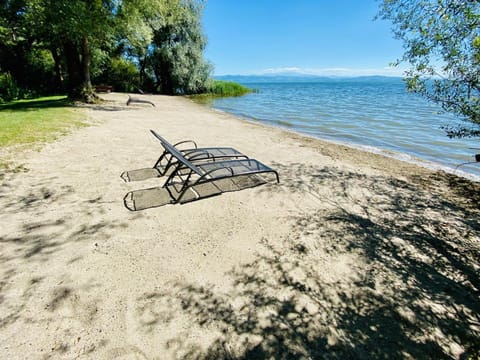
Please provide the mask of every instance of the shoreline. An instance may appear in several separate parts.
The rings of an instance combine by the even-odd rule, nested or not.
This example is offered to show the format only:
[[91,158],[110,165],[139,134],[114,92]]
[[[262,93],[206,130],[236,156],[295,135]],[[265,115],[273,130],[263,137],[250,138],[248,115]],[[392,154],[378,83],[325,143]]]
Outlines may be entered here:
[[[220,113],[180,97],[144,95],[157,106],[142,104],[126,106],[127,94],[104,94],[105,103],[84,108],[93,126],[80,128],[37,151],[22,155],[21,162],[28,171],[8,174],[0,185],[0,319],[0,358],[163,359],[322,358],[327,354],[334,358],[420,358],[433,357],[465,358],[478,356],[480,292],[480,183],[345,146],[246,121],[227,113]],[[151,170],[163,149],[148,130],[154,129],[172,143],[192,138],[200,146],[230,146],[280,172],[280,183],[271,182],[178,205],[154,202],[165,180],[157,174],[126,183],[119,175],[124,171]],[[139,211],[130,211],[123,204],[124,195],[131,192],[146,194],[150,205]]]
[[[358,144],[351,142],[333,139],[305,133],[293,129],[294,125],[270,124],[262,120],[228,111],[216,108],[209,104],[196,103],[195,101],[191,100],[195,103],[219,112],[229,114],[239,119],[247,122],[280,129],[284,131],[293,133],[293,134],[338,145],[349,147],[353,149],[387,157],[414,165],[420,166],[432,171],[442,171],[449,174],[461,177],[474,182],[480,182],[480,175],[475,174],[455,168],[451,166],[437,162],[431,161],[405,153],[368,145]],[[472,161],[472,165],[477,164]]]

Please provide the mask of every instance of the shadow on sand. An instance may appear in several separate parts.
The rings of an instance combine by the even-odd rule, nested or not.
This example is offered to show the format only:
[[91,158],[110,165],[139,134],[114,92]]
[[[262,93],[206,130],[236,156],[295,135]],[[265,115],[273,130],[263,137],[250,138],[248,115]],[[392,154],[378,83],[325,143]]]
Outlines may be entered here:
[[4,104],[0,104],[0,110],[28,111],[36,109],[42,109],[64,107],[72,106],[72,102],[66,97],[56,97],[56,98],[33,100],[24,100],[16,101]]
[[[89,199],[79,198],[72,187],[66,185],[56,188],[51,184],[59,182],[52,176],[32,183],[21,196],[15,188],[12,181],[5,181],[0,186],[0,203],[4,219],[9,219],[16,225],[9,228],[3,223],[0,236],[0,330],[5,330],[9,327],[17,328],[27,324],[45,329],[53,323],[57,324],[52,333],[53,342],[48,349],[36,349],[38,357],[43,350],[45,358],[69,356],[78,351],[79,344],[71,337],[71,333],[92,326],[98,315],[98,300],[96,296],[99,281],[94,277],[79,281],[75,272],[76,264],[82,261],[85,254],[72,252],[68,249],[85,249],[85,244],[91,244],[89,255],[101,257],[112,234],[127,225],[122,222],[113,222],[105,219],[105,211],[101,197]],[[98,342],[91,345],[90,351],[102,347],[107,344],[102,337],[98,337]]]
[[[291,233],[284,239],[263,239],[263,245],[255,260],[231,271],[226,277],[230,284],[227,289],[175,282],[168,291],[145,294],[137,299],[137,315],[146,332],[166,326],[175,319],[172,314],[185,316],[191,326],[183,335],[168,340],[168,345],[178,359],[344,359],[451,358],[474,359],[480,356],[480,282],[479,270],[480,248],[479,239],[480,229],[478,205],[460,197],[458,189],[445,192],[427,190],[426,184],[437,190],[435,182],[449,183],[452,179],[447,176],[428,179],[405,181],[383,176],[371,176],[329,168],[318,168],[297,164],[286,166],[275,164],[283,177],[279,191],[298,193],[318,199],[320,208],[301,212],[285,221],[291,222]],[[198,332],[213,332],[214,338],[206,349],[196,338]],[[267,191],[270,184],[256,190]]]
[[238,191],[266,184],[266,180],[257,175],[251,175],[234,178],[229,178],[216,181],[209,183],[194,185],[187,189],[184,195],[180,198],[181,191],[183,183],[175,183],[165,187],[155,187],[131,191],[126,194],[124,198],[124,205],[128,210],[133,211],[145,210],[170,204],[183,204],[208,198],[220,195],[224,193]]
[[[216,181],[194,185],[188,188],[185,194],[180,197],[183,184],[179,182],[173,183],[165,187],[161,186],[140,189],[131,191],[126,194],[123,199],[124,205],[128,210],[133,211],[145,210],[170,204],[183,204],[220,195],[227,192],[238,191],[262,185],[268,182],[262,176],[256,175],[246,175],[233,178],[227,178]],[[160,180],[163,184],[169,175],[162,177],[161,172],[156,168],[142,168],[123,172],[120,176],[125,182],[129,182],[142,181],[157,178],[163,178]]]

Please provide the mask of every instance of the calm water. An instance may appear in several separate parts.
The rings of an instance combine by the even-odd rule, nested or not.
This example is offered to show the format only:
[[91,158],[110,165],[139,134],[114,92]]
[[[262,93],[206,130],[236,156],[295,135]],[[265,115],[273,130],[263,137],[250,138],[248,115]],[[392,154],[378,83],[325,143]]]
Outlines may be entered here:
[[[403,80],[396,78],[316,79],[310,79],[238,78],[234,80],[254,88],[259,92],[236,98],[222,98],[213,100],[212,106],[217,109],[229,112],[251,120],[285,128],[319,138],[345,143],[377,152],[387,152],[389,155],[409,161],[423,162],[426,166],[453,170],[458,164],[474,160],[473,155],[480,152],[469,148],[480,148],[480,139],[449,139],[440,127],[458,121],[453,115],[442,113],[440,108],[415,95],[406,93]],[[461,167],[457,174],[469,177],[480,181],[480,163]]]

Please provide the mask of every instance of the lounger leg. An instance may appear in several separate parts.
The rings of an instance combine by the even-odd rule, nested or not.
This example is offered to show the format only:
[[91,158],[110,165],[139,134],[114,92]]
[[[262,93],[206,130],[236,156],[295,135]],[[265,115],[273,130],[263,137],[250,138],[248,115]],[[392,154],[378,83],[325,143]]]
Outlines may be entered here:
[[271,171],[275,174],[277,182],[278,183],[280,183],[279,179],[279,175],[277,171],[273,170]]
[[[153,167],[159,171],[160,175],[164,175],[165,173],[165,171],[160,171],[160,168],[162,160],[163,160],[168,153],[165,150],[156,162]],[[168,162],[167,163],[168,165]]]

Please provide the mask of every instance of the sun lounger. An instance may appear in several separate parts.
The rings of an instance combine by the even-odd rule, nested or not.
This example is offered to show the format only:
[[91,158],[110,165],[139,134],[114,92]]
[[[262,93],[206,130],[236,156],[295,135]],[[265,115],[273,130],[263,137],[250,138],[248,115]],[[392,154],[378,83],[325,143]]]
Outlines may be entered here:
[[278,172],[261,163],[257,160],[248,158],[231,160],[203,162],[205,161],[195,162],[188,159],[176,148],[167,142],[164,142],[160,136],[151,130],[154,135],[162,142],[162,145],[176,160],[174,169],[162,187],[169,189],[174,189],[178,194],[171,194],[174,202],[178,203],[189,189],[193,189],[195,186],[224,179],[256,174],[269,173],[273,173],[278,184],[279,178]]
[[[172,145],[165,139],[153,130],[150,130],[153,135],[158,139],[164,148],[164,151],[153,167],[159,172],[160,176],[165,175],[171,167],[173,167],[179,162],[163,144],[167,144],[171,147],[177,150],[188,160],[192,162],[209,161],[215,161],[229,159],[248,159],[248,157],[232,147],[214,147],[198,148],[196,142],[189,140],[178,142]],[[185,149],[179,149],[179,145],[191,144],[192,147]]]

